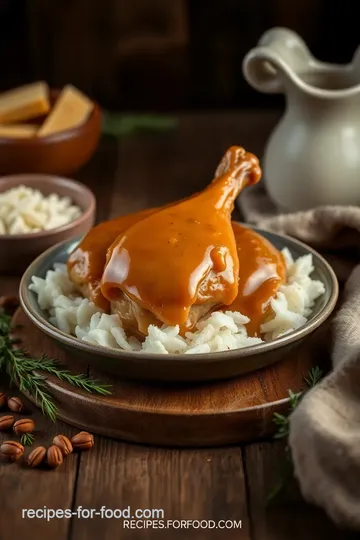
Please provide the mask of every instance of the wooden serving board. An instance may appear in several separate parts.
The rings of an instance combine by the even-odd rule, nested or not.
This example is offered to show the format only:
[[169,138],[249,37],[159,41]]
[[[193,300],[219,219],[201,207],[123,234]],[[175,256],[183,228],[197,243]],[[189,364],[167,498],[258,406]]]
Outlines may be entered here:
[[303,345],[291,352],[286,358],[271,366],[235,379],[203,384],[153,384],[122,380],[93,370],[88,366],[82,365],[61,349],[49,338],[36,328],[19,307],[13,316],[14,335],[31,355],[39,356],[44,354],[58,359],[74,372],[87,372],[96,378],[112,385],[112,396],[101,397],[81,391],[51,376],[47,376],[47,384],[57,403],[60,419],[74,426],[99,434],[127,441],[165,446],[214,446],[251,441],[270,435],[274,430],[273,413],[288,410],[288,389],[298,392],[304,388],[304,378],[312,367],[327,356],[323,345],[326,341],[322,335],[326,329],[322,328]]

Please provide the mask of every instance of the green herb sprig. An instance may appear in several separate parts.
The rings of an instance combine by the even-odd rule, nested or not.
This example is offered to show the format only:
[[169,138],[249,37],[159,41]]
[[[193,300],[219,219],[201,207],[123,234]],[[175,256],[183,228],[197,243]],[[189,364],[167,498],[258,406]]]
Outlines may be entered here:
[[113,113],[108,111],[104,111],[103,116],[102,130],[103,134],[112,136],[119,138],[139,132],[165,132],[175,130],[178,126],[178,120],[176,117],[153,114],[146,114],[126,115]]
[[22,435],[20,441],[23,446],[32,446],[32,445],[34,442],[35,438],[33,434],[29,433],[26,433]]
[[25,350],[16,347],[17,341],[11,338],[11,317],[4,312],[4,310],[0,310],[0,371],[6,372],[10,376],[10,381],[18,384],[20,391],[34,398],[37,403],[41,408],[44,415],[49,417],[52,421],[56,420],[58,411],[51,395],[48,390],[46,383],[46,379],[43,373],[47,373],[56,377],[60,380],[68,383],[87,392],[103,395],[110,395],[110,386],[102,384],[98,381],[89,377],[84,374],[73,374],[68,370],[63,368],[59,362],[44,355],[39,358],[35,358],[28,355]]
[[[323,371],[317,366],[312,368],[307,377],[304,378],[305,387],[302,392],[295,393],[291,390],[288,391],[289,395],[289,409],[286,415],[275,412],[273,416],[273,420],[277,427],[274,437],[276,439],[288,439],[290,431],[290,415],[297,407],[301,401],[304,395],[320,381],[323,375]],[[293,466],[289,444],[286,444],[285,451],[285,458],[280,475],[280,479],[272,489],[268,495],[268,502],[271,502],[285,488],[288,482],[293,476]]]

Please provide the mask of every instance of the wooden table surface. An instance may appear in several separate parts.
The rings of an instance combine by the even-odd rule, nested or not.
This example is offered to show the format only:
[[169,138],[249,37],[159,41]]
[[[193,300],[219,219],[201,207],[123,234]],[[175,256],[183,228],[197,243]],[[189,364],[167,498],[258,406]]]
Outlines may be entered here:
[[[18,464],[0,463],[0,540],[11,540],[49,537],[53,540],[144,539],[214,539],[293,540],[350,539],[358,536],[337,529],[322,511],[303,502],[295,483],[280,497],[271,504],[267,504],[267,495],[278,479],[284,457],[282,444],[269,441],[255,442],[246,446],[209,449],[177,449],[145,447],[95,436],[95,445],[91,452],[70,456],[60,468],[53,471],[30,469]],[[261,157],[265,142],[279,115],[275,112],[246,111],[204,114],[185,114],[180,116],[178,129],[172,132],[135,134],[119,140],[108,137],[103,139],[96,155],[78,177],[95,192],[98,204],[97,217],[98,221],[183,197],[203,187],[210,181],[217,162],[227,147],[233,144],[240,144]],[[35,508],[77,509],[80,505],[88,509],[115,508],[163,509],[166,520],[242,520],[242,529],[123,529],[118,519],[89,519],[22,519],[22,510]],[[49,444],[55,433],[74,434],[76,430],[60,422],[55,425],[41,416],[40,412],[30,407],[37,427],[37,442]],[[19,277],[9,276],[0,280],[0,295],[17,293]],[[2,380],[0,389],[14,396],[17,392],[8,388],[7,381]],[[6,439],[2,433],[0,441]]]

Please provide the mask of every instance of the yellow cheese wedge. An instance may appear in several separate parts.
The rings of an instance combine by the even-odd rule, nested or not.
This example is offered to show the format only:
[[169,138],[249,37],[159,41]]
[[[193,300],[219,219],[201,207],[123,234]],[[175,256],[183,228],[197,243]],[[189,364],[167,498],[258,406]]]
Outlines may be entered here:
[[74,127],[84,122],[88,117],[94,106],[93,102],[81,92],[71,85],[67,85],[63,89],[52,110],[37,133],[38,137],[51,135]]
[[27,138],[34,137],[39,128],[39,125],[21,124],[8,124],[4,125],[0,125],[0,138]]
[[48,94],[48,85],[44,82],[37,82],[20,87],[0,94],[0,124],[5,124],[18,122],[22,122],[29,119],[46,114],[50,109],[50,104]]

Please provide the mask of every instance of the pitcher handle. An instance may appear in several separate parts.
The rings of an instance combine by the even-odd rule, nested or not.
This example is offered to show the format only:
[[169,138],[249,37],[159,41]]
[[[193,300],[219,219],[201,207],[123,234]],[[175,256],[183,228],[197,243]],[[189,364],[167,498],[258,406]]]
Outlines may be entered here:
[[248,83],[258,91],[270,93],[278,93],[284,91],[284,79],[289,79],[296,83],[300,80],[297,73],[307,71],[316,66],[317,62],[311,54],[304,41],[294,32],[285,28],[273,28],[263,34],[256,47],[249,51],[243,61],[243,74]]

